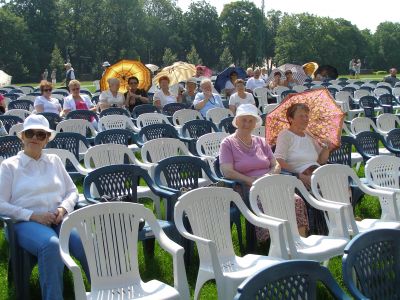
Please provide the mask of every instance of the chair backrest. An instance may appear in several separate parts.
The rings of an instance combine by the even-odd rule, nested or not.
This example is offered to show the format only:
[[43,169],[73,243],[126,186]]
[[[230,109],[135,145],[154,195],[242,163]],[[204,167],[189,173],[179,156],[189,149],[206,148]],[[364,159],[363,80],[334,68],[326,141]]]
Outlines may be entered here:
[[101,131],[112,129],[126,129],[130,128],[132,129],[135,127],[131,119],[125,115],[117,115],[111,114],[100,118],[98,124],[98,130]]
[[20,97],[16,100],[28,100],[32,102],[33,104],[37,96],[31,95],[24,95]]
[[[266,128],[264,125],[259,127],[254,129],[252,133],[254,135],[262,137],[265,137],[266,129]],[[265,118],[264,119],[265,121]]]
[[292,89],[299,93],[303,92],[308,88],[306,87],[301,85],[297,85],[292,88]]
[[344,282],[353,297],[357,299],[397,299],[400,297],[399,293],[400,279],[400,230],[388,229],[376,229],[358,235],[349,242],[344,250],[344,255],[342,260],[343,268],[343,276]]
[[13,135],[17,135],[17,133],[23,130],[23,123],[19,123],[14,125],[9,129],[8,135],[13,136]]
[[16,116],[22,119],[23,120],[31,114],[31,112],[24,109],[10,109],[5,112],[4,115],[9,115]]
[[283,101],[289,94],[294,94],[298,93],[294,90],[288,89],[290,90],[286,90],[281,93],[281,97]]
[[376,127],[372,120],[370,118],[364,117],[355,117],[351,122],[350,129],[353,134],[356,135],[362,132],[371,130],[371,128],[376,129]]
[[372,94],[374,89],[375,89],[375,86],[371,84],[367,84],[369,83],[362,85],[359,90],[365,90],[369,92],[371,94]]
[[198,119],[203,119],[203,118],[200,112],[196,110],[190,109],[180,109],[173,114],[172,118],[174,126],[182,126],[188,121]]
[[385,113],[378,116],[376,121],[377,129],[382,131],[386,131],[387,132],[397,127],[396,126],[396,125],[400,125],[400,120],[396,115],[387,113]]
[[[229,188],[208,187],[204,188],[200,188],[190,191],[179,197],[179,201],[176,203],[174,212],[175,222],[181,223],[184,217],[188,219],[193,235],[201,237],[214,242],[217,256],[221,259],[220,263],[223,267],[225,261],[231,261],[230,269],[235,269],[235,259],[232,259],[235,255],[233,248],[229,218],[231,202],[238,203],[243,201],[238,193]],[[202,244],[197,244],[200,261],[210,262],[211,258],[209,248]]]
[[376,87],[387,87],[392,88],[391,84],[387,82],[378,82],[376,85]]
[[173,114],[177,111],[188,108],[187,107],[187,105],[183,103],[169,103],[165,105],[164,106],[162,109],[162,114],[166,115],[167,116],[173,116]]
[[215,108],[208,110],[206,115],[206,119],[214,123],[214,124],[218,124],[222,121],[221,120],[225,118],[234,116],[233,112],[229,109],[225,108],[221,108],[217,107],[218,108]]
[[391,89],[389,92],[389,88],[381,87],[377,88],[376,88],[373,92],[376,97],[379,97],[384,94],[391,94]]
[[220,131],[222,132],[226,132],[227,133],[232,134],[236,131],[236,127],[233,126],[232,122],[234,118],[233,116],[229,117],[228,117],[221,120],[218,126]]
[[95,141],[94,141],[96,145],[103,144],[122,144],[127,146],[133,144],[135,140],[134,139],[134,133],[126,129],[110,129],[98,133],[95,138]]
[[0,156],[4,159],[8,158],[15,155],[20,151],[23,149],[23,143],[17,136],[13,135],[11,136],[4,136],[0,137]]
[[346,294],[339,286],[328,269],[320,264],[319,262],[307,260],[291,260],[278,263],[264,269],[251,276],[243,282],[238,288],[238,292],[233,300],[262,299],[317,299],[317,283],[322,282],[327,289],[334,295],[336,299],[351,299]]
[[86,120],[90,122],[94,118],[95,118],[97,122],[99,119],[98,115],[93,111],[87,110],[74,110],[76,111],[71,111],[67,114],[66,119],[82,119]]
[[137,202],[138,198],[138,186],[142,178],[148,186],[154,186],[153,180],[150,177],[146,171],[139,167],[131,164],[122,164],[120,165],[111,165],[98,168],[90,172],[84,179],[84,195],[86,199],[94,199],[106,195],[114,197],[127,195],[132,202]]
[[142,217],[158,234],[161,230],[151,211],[140,204],[126,203],[121,202],[117,203],[101,203],[89,206],[75,211],[68,215],[63,221],[60,233],[60,245],[62,252],[69,254],[68,243],[72,229],[76,229],[82,242],[91,276],[91,290],[102,290],[113,289],[120,285],[117,283],[133,287],[130,293],[135,294],[134,286],[141,283],[139,269],[137,244],[140,220]]
[[363,131],[356,135],[356,141],[363,153],[361,154],[366,154],[369,156],[374,156],[379,155],[379,142],[384,142],[383,138],[379,133],[368,131]]
[[10,102],[9,102],[8,106],[8,110],[15,109],[23,109],[29,111],[33,111],[34,107],[33,102],[29,100],[15,100]]
[[216,158],[219,154],[220,147],[222,140],[228,136],[229,136],[229,133],[223,132],[212,132],[214,133],[209,133],[202,136],[197,139],[196,144],[196,149],[197,153],[201,156],[208,157],[212,157]]
[[216,126],[213,122],[206,120],[193,120],[187,122],[183,125],[182,132],[184,136],[196,139],[203,135],[207,133],[215,132],[219,132]]
[[339,90],[337,88],[329,87],[327,88],[330,93],[331,94],[334,99],[336,94]]
[[121,164],[135,164],[136,159],[132,151],[127,146],[120,144],[100,144],[92,147],[87,150],[84,157],[84,164],[87,169],[94,169],[99,168],[105,166]]
[[64,166],[68,172],[75,172],[77,171],[83,175],[87,175],[89,170],[87,170],[82,167],[81,167],[79,162],[74,155],[74,154],[69,151],[65,149],[49,148],[42,150],[45,152],[44,153],[57,155],[61,160]]
[[335,96],[335,99],[338,101],[349,102],[349,98],[351,97],[351,93],[347,91],[342,91],[342,90],[338,92],[337,92]]
[[144,127],[149,125],[156,124],[170,124],[168,119],[166,116],[166,115],[159,113],[155,112],[157,113],[144,113],[139,116],[138,117],[136,120],[136,125],[139,130]]
[[378,102],[379,100],[380,105],[397,105],[396,97],[390,94],[383,94],[378,97]]
[[115,107],[111,107],[106,109],[105,109],[100,112],[100,118],[105,117],[103,116],[116,115],[122,115],[126,116],[130,118],[131,116],[128,110],[124,109],[125,108]]
[[154,179],[157,185],[161,186],[165,186],[179,191],[182,187],[194,189],[199,187],[199,179],[202,178],[203,171],[210,177],[211,171],[208,165],[202,160],[198,157],[192,156],[182,155],[167,158],[159,161],[155,169],[154,174]]
[[48,121],[51,129],[56,130],[57,124],[63,120],[60,116],[59,114],[48,112],[41,112],[43,113],[38,113],[39,115],[43,115]]
[[356,91],[356,88],[355,88],[351,86],[344,86],[341,91],[346,91],[350,92],[351,97],[352,96],[354,95],[354,91]]
[[341,144],[339,148],[334,150],[330,152],[328,160],[329,163],[333,164],[333,163],[346,165],[351,166],[351,156],[353,144],[354,146],[356,142],[354,138],[349,136],[341,136]]
[[368,90],[362,89],[358,90],[357,89],[354,93],[354,99],[360,99],[362,97],[367,96],[371,96],[371,94]]
[[399,149],[400,149],[400,128],[395,128],[391,130],[390,130],[386,138],[387,143],[394,148]]
[[138,140],[142,142],[144,142],[155,139],[164,138],[170,138],[179,139],[178,133],[174,127],[172,125],[168,124],[152,124],[154,125],[149,125],[142,128],[138,134]]
[[398,189],[400,188],[399,182],[400,164],[400,158],[393,156],[384,155],[380,155],[372,158],[367,161],[365,168],[365,175],[367,179],[369,184],[376,188],[383,187],[393,188]]
[[89,148],[89,144],[86,139],[83,135],[77,133],[67,132],[60,132],[62,133],[57,133],[57,134],[54,139],[47,144],[47,148],[53,148],[64,149],[69,151],[74,154],[74,155],[79,161],[79,156],[80,152],[84,152],[85,151]]
[[257,98],[259,103],[259,107],[263,106],[268,104],[268,89],[264,87],[258,87],[253,90],[253,95]]
[[169,157],[180,155],[190,155],[189,151],[185,144],[181,141],[177,139],[173,138],[159,138],[157,139],[150,140],[144,143],[141,149],[141,154],[142,160],[146,163],[158,163],[159,161]]
[[88,121],[84,119],[70,119],[62,121],[61,122],[57,124],[56,129],[57,132],[73,132],[78,133],[84,136],[96,136],[96,131],[92,124]]
[[138,116],[144,113],[150,113],[159,112],[157,108],[151,104],[140,104],[142,105],[135,106],[133,109],[131,114],[132,118],[136,119]]
[[23,123],[23,120],[20,118],[16,116],[8,115],[0,115],[0,120],[8,133],[10,129],[13,125],[20,123]]
[[365,107],[371,107],[373,108],[381,106],[377,98],[373,96],[364,96],[359,99],[359,101],[360,107],[364,108]]

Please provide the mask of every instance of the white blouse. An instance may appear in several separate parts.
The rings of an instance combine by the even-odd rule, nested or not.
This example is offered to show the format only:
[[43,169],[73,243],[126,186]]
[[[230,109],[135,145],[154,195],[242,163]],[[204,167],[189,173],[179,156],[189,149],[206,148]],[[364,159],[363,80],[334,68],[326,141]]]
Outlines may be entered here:
[[61,110],[61,105],[58,99],[54,98],[50,98],[50,100],[49,100],[43,96],[37,96],[34,102],[34,106],[36,110],[36,106],[43,105],[43,112],[47,112],[59,114]]
[[0,213],[17,220],[28,221],[33,213],[54,212],[59,207],[63,207],[69,213],[73,211],[74,207],[78,200],[78,193],[77,189],[65,168],[59,157],[53,154],[42,154],[39,160],[32,159],[21,151],[15,156],[9,158],[3,161],[0,166]]
[[99,102],[104,103],[108,103],[110,106],[115,105],[118,107],[122,107],[124,105],[125,99],[123,94],[119,92],[118,92],[116,97],[115,98],[110,90],[102,91],[99,97]]
[[175,103],[177,102],[177,98],[173,95],[171,94],[166,96],[162,90],[160,90],[156,92],[153,97],[154,101],[159,100],[160,100],[161,107],[163,107],[167,104],[171,103]]
[[322,149],[316,141],[312,137],[307,134],[303,137],[297,135],[287,129],[282,130],[278,136],[274,156],[278,158],[285,160],[290,166],[292,171],[297,173],[301,173],[305,171],[309,166],[315,165],[319,166],[318,162],[319,154]]
[[236,107],[236,109],[239,105],[244,104],[251,104],[255,105],[255,101],[253,96],[251,93],[245,92],[246,97],[244,99],[239,96],[237,92],[233,94],[232,94],[229,99],[229,105],[232,105]]

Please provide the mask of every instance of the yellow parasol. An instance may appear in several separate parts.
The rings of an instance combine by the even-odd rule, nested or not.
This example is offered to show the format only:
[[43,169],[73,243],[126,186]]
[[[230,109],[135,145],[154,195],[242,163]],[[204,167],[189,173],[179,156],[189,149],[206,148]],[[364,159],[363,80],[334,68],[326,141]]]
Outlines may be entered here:
[[152,84],[151,79],[151,72],[143,63],[139,61],[129,60],[122,60],[117,63],[107,68],[107,69],[102,77],[100,82],[100,86],[102,91],[103,91],[109,88],[107,80],[110,78],[118,78],[120,81],[120,87],[119,92],[123,93],[127,91],[128,85],[128,77],[134,76],[138,78],[139,82],[138,88],[146,91],[150,88]]
[[306,75],[311,76],[309,77],[314,78],[314,74],[317,69],[318,69],[319,65],[317,63],[313,62],[308,62],[302,66],[304,71]]
[[178,61],[180,62],[176,62],[172,65],[164,68],[153,78],[153,83],[154,85],[158,85],[158,81],[160,77],[164,76],[168,76],[170,80],[170,84],[171,86],[180,82],[185,81],[191,77],[195,76],[196,70],[195,65],[184,62]]

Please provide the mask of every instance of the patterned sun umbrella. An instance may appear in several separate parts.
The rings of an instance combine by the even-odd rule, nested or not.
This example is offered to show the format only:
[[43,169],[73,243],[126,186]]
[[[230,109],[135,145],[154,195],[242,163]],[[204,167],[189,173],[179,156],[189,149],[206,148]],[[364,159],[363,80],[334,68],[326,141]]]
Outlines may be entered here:
[[155,72],[160,68],[156,65],[152,64],[146,64],[145,66],[151,70],[153,72]]
[[314,78],[314,74],[317,69],[318,69],[319,65],[315,62],[308,62],[302,66],[304,71],[306,75],[311,76],[309,77]]
[[128,85],[128,77],[134,76],[139,79],[139,83],[138,88],[147,91],[151,86],[151,72],[143,63],[139,61],[129,60],[122,60],[117,63],[107,68],[107,69],[102,77],[100,82],[100,86],[102,91],[103,91],[109,88],[107,80],[114,77],[120,79],[120,87],[119,92],[123,93],[127,91]]
[[195,75],[196,72],[195,65],[184,62],[178,61],[180,62],[176,62],[172,65],[164,68],[153,78],[153,83],[154,85],[158,85],[158,81],[160,77],[164,76],[168,76],[170,80],[170,86],[186,80]]
[[307,75],[305,74],[302,66],[291,64],[284,64],[275,69],[274,68],[266,81],[266,85],[267,85],[273,80],[274,76],[274,75],[277,71],[281,73],[282,77],[280,78],[285,81],[286,77],[284,73],[289,70],[293,72],[293,77],[298,81],[300,85],[304,83],[307,78]]
[[306,103],[310,109],[310,118],[307,130],[308,133],[319,141],[328,140],[331,142],[334,147],[340,147],[342,127],[345,115],[345,114],[336,103],[327,89],[322,88],[289,95],[282,103],[267,115],[266,120],[266,139],[270,145],[275,145],[278,134],[284,129],[289,128],[289,124],[286,118],[286,112],[289,107],[296,103]]

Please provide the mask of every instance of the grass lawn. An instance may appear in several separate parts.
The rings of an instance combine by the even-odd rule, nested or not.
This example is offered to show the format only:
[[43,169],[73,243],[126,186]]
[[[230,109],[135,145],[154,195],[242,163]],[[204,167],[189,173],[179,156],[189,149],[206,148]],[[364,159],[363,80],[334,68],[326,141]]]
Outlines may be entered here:
[[[155,254],[154,257],[148,255],[144,255],[143,248],[139,245],[139,260],[141,276],[144,282],[155,278],[169,284],[173,285],[173,275],[172,260],[171,256],[160,248],[156,242]],[[14,293],[13,288],[8,285],[7,278],[7,270],[8,248],[4,235],[4,230],[1,228],[0,237],[0,299],[14,299]],[[356,216],[363,218],[379,218],[381,212],[378,199],[366,195],[356,208]],[[344,290],[341,267],[341,256],[331,259],[328,267],[336,280]],[[186,270],[192,297],[194,290],[198,268],[198,256],[193,256],[193,262]],[[72,278],[70,272],[66,270],[64,278],[64,299],[74,299],[73,284]],[[217,292],[214,280],[210,281],[202,289],[200,299],[217,299]],[[31,277],[31,295],[32,299],[40,299],[40,289],[38,277],[38,271],[36,266]],[[318,299],[333,299],[324,287],[319,287],[318,294]],[[235,252],[239,255],[243,255],[246,253],[241,253],[238,242],[236,228],[233,231],[233,240]],[[266,255],[268,250],[268,245],[264,244],[258,244],[255,253]],[[364,171],[362,167],[358,173],[360,177],[364,176]],[[82,182],[77,182],[78,189],[82,192]],[[245,236],[244,227],[244,220],[242,220],[243,236]],[[151,208],[151,201],[144,204]]]

